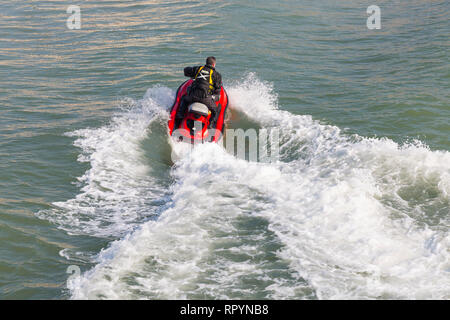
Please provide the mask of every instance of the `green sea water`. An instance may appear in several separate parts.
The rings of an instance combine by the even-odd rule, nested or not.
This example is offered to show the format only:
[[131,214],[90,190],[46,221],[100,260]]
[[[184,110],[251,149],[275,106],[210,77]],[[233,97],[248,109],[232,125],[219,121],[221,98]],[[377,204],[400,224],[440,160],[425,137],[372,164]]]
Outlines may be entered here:
[[[450,147],[449,1],[291,1],[78,1],[0,1],[0,299],[136,298],[255,299],[375,299],[450,299],[449,233]],[[214,55],[230,97],[231,127],[282,128],[282,164],[259,166],[240,162],[208,147],[189,161],[172,164],[166,130],[167,110],[183,77],[183,67],[202,64],[208,55]],[[381,30],[367,29],[367,6],[374,4],[381,8]],[[81,8],[81,29],[67,28],[67,8],[73,4]],[[82,273],[68,282],[70,266],[77,266]],[[204,187],[220,180],[220,186]]]

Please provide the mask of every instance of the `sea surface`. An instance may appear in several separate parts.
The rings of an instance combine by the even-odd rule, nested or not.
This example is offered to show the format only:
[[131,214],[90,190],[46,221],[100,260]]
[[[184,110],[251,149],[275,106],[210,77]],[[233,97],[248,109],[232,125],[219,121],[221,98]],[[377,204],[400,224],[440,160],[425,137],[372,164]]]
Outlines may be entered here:
[[[146,1],[0,1],[0,299],[450,299],[450,22],[448,0],[340,1],[248,1]],[[227,128],[279,131],[280,146],[277,161],[262,162],[239,158],[218,145],[202,144],[174,162],[167,134],[168,113],[177,88],[184,80],[183,67],[203,64],[209,55],[215,55],[230,101]],[[380,7],[381,29],[367,29],[368,7],[374,4]],[[67,27],[69,5],[80,6],[80,30]]]

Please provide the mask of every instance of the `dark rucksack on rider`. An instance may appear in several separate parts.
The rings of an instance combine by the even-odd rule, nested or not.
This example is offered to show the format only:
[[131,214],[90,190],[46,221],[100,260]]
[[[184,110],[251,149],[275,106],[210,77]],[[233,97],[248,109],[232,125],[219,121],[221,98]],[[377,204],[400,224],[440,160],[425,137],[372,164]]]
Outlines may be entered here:
[[187,95],[184,96],[180,104],[179,112],[177,112],[176,118],[181,119],[184,115],[189,104],[196,102],[204,103],[213,113],[213,121],[216,119],[220,110],[217,110],[215,102],[219,98],[222,86],[222,78],[219,72],[217,72],[213,66],[209,64],[203,66],[189,67],[184,68],[184,75],[195,80],[188,89]]
[[217,72],[213,66],[209,65],[204,66],[190,67],[186,67],[184,70],[184,74],[185,76],[193,78],[194,80],[191,86],[188,94],[194,98],[203,99],[211,97],[213,95],[219,96],[221,91],[222,83],[222,78],[219,72]]

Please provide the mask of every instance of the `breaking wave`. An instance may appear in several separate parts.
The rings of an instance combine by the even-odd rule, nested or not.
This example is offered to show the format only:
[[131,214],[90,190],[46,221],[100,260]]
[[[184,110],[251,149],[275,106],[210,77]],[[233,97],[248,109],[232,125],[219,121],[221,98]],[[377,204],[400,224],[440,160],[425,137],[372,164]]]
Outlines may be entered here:
[[38,216],[51,220],[70,233],[112,237],[117,239],[95,257],[95,266],[70,282],[68,287],[74,299],[98,298],[115,299],[288,299],[450,299],[449,233],[450,152],[432,151],[418,141],[402,145],[385,138],[377,139],[345,134],[337,127],[323,124],[307,115],[296,115],[279,109],[273,87],[252,75],[227,87],[232,112],[240,113],[264,128],[280,129],[280,161],[269,163],[251,162],[236,158],[217,145],[208,144],[196,146],[190,154],[165,169],[169,178],[163,179],[158,172],[161,168],[148,159],[143,143],[167,142],[165,122],[175,91],[161,86],[149,89],[143,100],[134,103],[114,117],[110,124],[99,128],[78,130],[69,134],[77,138],[74,144],[82,150],[79,161],[90,162],[90,169],[80,178],[81,192],[74,199],[54,204],[54,209],[40,212]]

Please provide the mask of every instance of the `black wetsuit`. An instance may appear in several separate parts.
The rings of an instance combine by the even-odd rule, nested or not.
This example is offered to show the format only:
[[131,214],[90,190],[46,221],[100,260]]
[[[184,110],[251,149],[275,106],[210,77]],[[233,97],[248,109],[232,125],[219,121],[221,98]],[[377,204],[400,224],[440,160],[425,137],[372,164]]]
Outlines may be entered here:
[[180,119],[184,117],[187,108],[191,103],[197,102],[205,104],[212,113],[212,122],[216,122],[221,110],[217,108],[215,101],[219,100],[222,86],[222,78],[220,73],[215,70],[215,68],[209,65],[204,66],[186,67],[184,70],[184,75],[194,79],[194,81],[188,89],[187,93],[183,98],[180,104],[179,112],[177,112],[177,118]]

